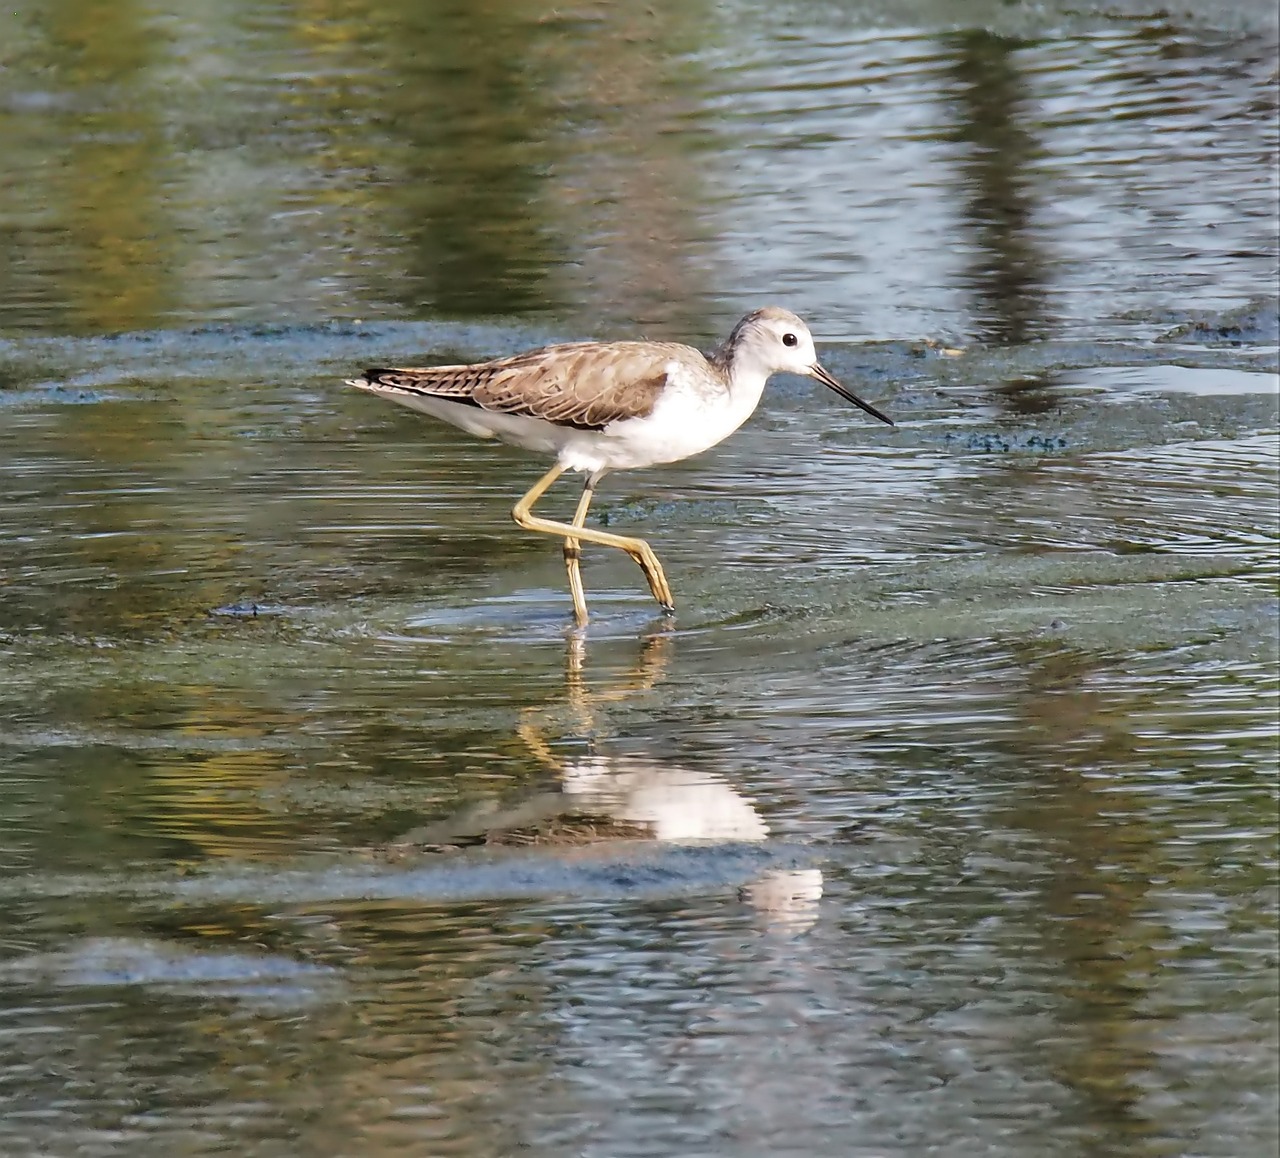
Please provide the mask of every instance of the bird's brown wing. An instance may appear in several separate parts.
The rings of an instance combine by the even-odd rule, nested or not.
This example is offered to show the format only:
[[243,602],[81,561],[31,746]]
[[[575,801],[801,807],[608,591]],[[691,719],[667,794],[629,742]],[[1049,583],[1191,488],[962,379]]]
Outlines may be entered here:
[[494,361],[473,364],[412,368],[373,368],[365,371],[366,388],[377,392],[411,394],[470,404],[491,411],[529,416],[567,426],[595,430],[622,419],[648,416],[667,382],[669,366],[673,360],[683,363],[702,356],[692,349],[673,343],[622,342],[618,343],[584,343],[554,346]]

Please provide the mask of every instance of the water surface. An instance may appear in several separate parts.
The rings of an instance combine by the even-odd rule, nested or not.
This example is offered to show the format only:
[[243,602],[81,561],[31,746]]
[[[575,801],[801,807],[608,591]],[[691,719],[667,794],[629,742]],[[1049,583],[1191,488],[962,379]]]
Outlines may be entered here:
[[[491,1155],[1273,1155],[1277,1142],[1277,697],[1278,397],[1276,32],[1268,6],[1209,5],[1192,17],[1047,7],[792,3],[560,9],[523,1],[464,8],[370,0],[164,8],[57,2],[0,13],[0,1073],[0,1150],[6,1154]],[[816,384],[780,378],[743,432],[701,460],[606,480],[595,510],[605,526],[649,538],[665,563],[680,609],[662,620],[630,560],[587,552],[591,626],[574,634],[557,545],[513,528],[508,509],[544,467],[341,388],[363,364],[487,357],[558,337],[651,335],[709,342],[765,299],[810,318],[829,368],[899,421],[875,428]],[[546,509],[572,509],[568,482]]]

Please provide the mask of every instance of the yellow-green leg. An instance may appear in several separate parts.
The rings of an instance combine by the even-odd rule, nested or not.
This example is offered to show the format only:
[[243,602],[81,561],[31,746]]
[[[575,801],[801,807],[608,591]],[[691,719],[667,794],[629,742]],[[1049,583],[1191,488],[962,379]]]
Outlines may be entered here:
[[674,612],[673,598],[661,565],[652,549],[645,541],[588,528],[583,525],[592,494],[592,488],[595,478],[590,479],[581,499],[572,524],[543,519],[532,514],[532,507],[566,469],[557,463],[534,484],[513,508],[512,515],[515,522],[524,529],[562,536],[565,540],[565,556],[576,620],[579,626],[586,624],[588,617],[579,566],[581,542],[590,542],[622,550],[632,557],[643,570],[653,595],[664,611]]
[[[587,618],[585,596],[580,567],[581,547],[579,539],[566,537],[564,541],[563,551],[571,594],[574,603],[576,623],[580,626],[585,625]],[[573,519],[572,526],[579,529],[583,527],[593,493],[593,480],[589,477],[585,485]]]

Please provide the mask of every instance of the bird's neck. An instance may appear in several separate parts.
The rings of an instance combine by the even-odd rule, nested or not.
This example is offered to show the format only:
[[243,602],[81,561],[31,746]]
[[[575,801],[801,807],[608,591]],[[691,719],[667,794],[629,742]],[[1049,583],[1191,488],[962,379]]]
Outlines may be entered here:
[[740,401],[752,408],[758,403],[770,374],[770,370],[741,348],[735,348],[731,342],[716,350],[709,360],[726,379],[731,395],[735,402]]

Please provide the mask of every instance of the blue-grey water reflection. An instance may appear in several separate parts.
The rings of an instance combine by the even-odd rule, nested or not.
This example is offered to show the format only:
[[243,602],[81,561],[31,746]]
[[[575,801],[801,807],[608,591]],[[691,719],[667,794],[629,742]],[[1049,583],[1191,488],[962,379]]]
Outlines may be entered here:
[[[1168,16],[1106,6],[769,3],[556,6],[532,0],[456,5],[389,0],[246,0],[213,6],[45,0],[0,9],[0,1034],[0,1154],[434,1155],[1269,1154],[1277,1145],[1277,665],[1278,601],[1277,30],[1272,6],[1241,0]],[[899,421],[878,429],[810,383],[780,379],[749,426],[702,460],[605,481],[596,509],[606,525],[654,542],[680,603],[674,627],[658,619],[630,560],[587,552],[592,625],[573,634],[559,551],[512,528],[507,511],[542,465],[344,391],[340,378],[375,361],[482,358],[568,335],[718,338],[745,308],[772,300],[811,319],[830,368]]]

